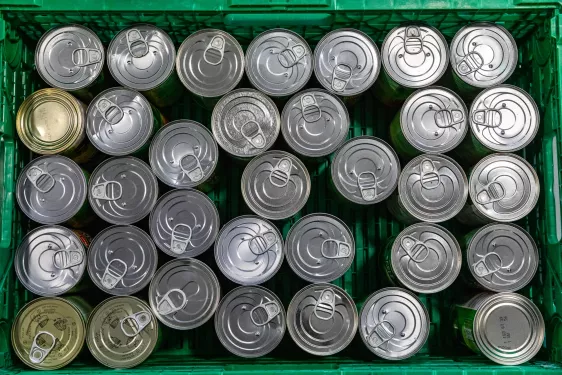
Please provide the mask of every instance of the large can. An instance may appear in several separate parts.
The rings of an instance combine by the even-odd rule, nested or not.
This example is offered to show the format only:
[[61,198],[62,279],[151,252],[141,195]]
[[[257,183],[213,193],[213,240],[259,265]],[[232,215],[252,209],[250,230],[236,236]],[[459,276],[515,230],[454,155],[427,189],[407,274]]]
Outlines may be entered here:
[[359,334],[366,347],[377,356],[389,360],[403,360],[416,354],[423,346],[427,340],[429,334],[430,322],[428,312],[421,302],[412,292],[399,288],[386,288],[377,291],[367,298],[360,312]]
[[379,138],[368,136],[360,136],[347,141],[336,153],[331,165],[331,174],[332,182],[338,192],[345,200],[362,205],[368,205],[378,203],[389,197],[396,188],[401,169],[397,154],[388,144]]
[[125,297],[121,296],[107,299],[98,305],[91,313],[88,321],[86,342],[89,349],[94,358],[104,365],[111,368],[129,368],[139,365],[149,357],[157,345],[159,336],[158,323],[147,303],[135,297],[129,296]]
[[285,244],[285,251],[288,264],[295,273],[304,280],[315,283],[322,282],[330,282],[344,275],[351,266],[355,256],[355,247],[354,238],[349,228],[343,221],[332,215],[320,213],[307,215],[298,220],[291,228],[287,236]]
[[455,323],[455,330],[462,343],[476,353],[484,355],[491,360],[502,365],[518,365],[526,362],[533,358],[541,349],[545,334],[545,324],[542,316],[536,305],[528,299],[516,293],[505,292],[496,294],[490,293],[480,293],[464,304],[456,306]]
[[246,204],[255,214],[271,220],[280,220],[288,218],[294,215],[302,209],[306,203],[310,194],[311,182],[309,174],[303,163],[296,157],[286,152],[277,150],[267,152],[253,159],[246,167],[243,173],[241,183],[242,196]]
[[243,285],[255,285],[263,283],[275,275],[281,266],[284,257],[283,250],[283,237],[277,228],[270,222],[257,216],[240,216],[230,221],[224,225],[219,234],[215,246],[215,259],[218,267],[227,278],[236,283]]
[[226,349],[237,356],[248,358],[254,358],[263,356],[269,353],[277,347],[283,338],[286,328],[286,317],[284,308],[282,303],[276,295],[268,289],[257,286],[242,286],[234,289],[222,299],[215,315],[214,323],[217,336]]
[[156,203],[158,196],[158,182],[148,165],[140,159],[131,156],[110,158],[99,165],[92,174],[89,183],[89,202],[96,214],[105,221],[114,224],[132,224],[139,221],[148,215]]
[[219,303],[220,297],[220,285],[216,276],[210,268],[202,262],[193,258],[170,260],[159,269],[151,282],[149,290],[149,303],[157,318],[166,326],[179,330],[189,330],[200,326],[212,318]]
[[358,315],[356,306],[352,299],[343,289],[332,284],[324,283],[318,283],[307,286],[299,291],[292,299],[287,311],[287,327],[290,335],[295,343],[302,349],[311,354],[319,356],[327,356],[336,354],[348,346],[352,341],[356,333],[358,324]]
[[126,225],[115,225],[101,231],[93,240],[88,251],[88,272],[91,279],[97,287],[107,293],[118,296],[133,295],[145,288],[153,277],[158,265],[158,257],[156,248],[150,236],[142,230],[134,226]]
[[205,194],[196,190],[189,189],[177,189],[169,192],[160,197],[150,215],[149,222],[150,233],[158,248],[170,256],[181,258],[190,258],[200,255],[212,246],[217,236],[220,226],[220,219],[218,211],[213,201]]

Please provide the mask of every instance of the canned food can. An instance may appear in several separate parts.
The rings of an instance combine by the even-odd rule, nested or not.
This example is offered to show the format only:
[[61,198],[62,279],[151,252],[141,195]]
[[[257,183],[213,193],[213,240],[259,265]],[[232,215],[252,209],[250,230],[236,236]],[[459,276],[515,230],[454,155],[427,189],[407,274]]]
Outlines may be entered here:
[[240,357],[251,358],[261,357],[269,353],[277,347],[283,338],[286,328],[286,320],[285,311],[282,303],[276,295],[268,289],[257,286],[240,286],[230,292],[222,299],[215,315],[214,321],[216,334],[223,345],[228,351]]
[[476,353],[485,355],[488,359],[503,365],[518,365],[526,362],[533,358],[539,351],[543,343],[545,332],[545,326],[543,318],[537,306],[527,298],[515,293],[504,292],[500,293],[480,293],[463,305],[456,305],[455,329],[462,343]]
[[389,145],[379,138],[368,136],[360,136],[347,141],[336,153],[331,165],[331,176],[334,187],[345,200],[362,205],[368,205],[378,203],[390,196],[397,186],[400,170],[400,163],[397,155]]
[[158,257],[156,248],[150,236],[142,230],[134,226],[126,225],[115,225],[101,231],[93,240],[88,251],[88,273],[95,285],[103,291],[112,295],[121,296],[134,294],[145,288],[153,277],[158,265]]
[[230,221],[224,225],[219,233],[215,246],[215,257],[217,265],[221,271],[229,280],[242,285],[255,285],[263,283],[273,277],[281,266],[284,257],[283,250],[283,237],[277,228],[270,222],[257,216],[240,216]]
[[311,187],[311,182],[309,174],[303,163],[296,157],[286,152],[273,150],[265,153],[253,159],[246,167],[242,176],[241,188],[243,198],[247,206],[256,214],[270,220],[281,220],[293,216],[303,208],[309,198]]
[[129,296],[120,296],[106,299],[93,310],[88,321],[86,342],[89,350],[95,359],[105,366],[118,369],[135,367],[145,361],[155,349],[159,337],[158,323],[147,303],[135,297]]
[[359,329],[361,338],[366,347],[377,356],[389,360],[402,360],[414,356],[423,346],[428,339],[430,322],[428,312],[419,299],[412,293],[404,289],[392,287],[379,290],[368,297],[361,310]]
[[159,249],[171,256],[181,258],[190,258],[200,255],[212,246],[219,232],[220,224],[220,219],[218,211],[212,200],[205,194],[196,190],[178,189],[166,193],[158,200],[149,218],[149,226],[151,235]]
[[343,221],[336,217],[328,214],[319,213],[307,215],[298,220],[291,228],[287,236],[285,244],[285,251],[288,263],[291,269],[301,278],[312,283],[325,282],[331,282],[344,275],[351,266],[355,256],[355,245],[354,238],[349,228]]
[[472,200],[467,200],[466,204],[455,218],[459,222],[464,225],[471,227],[480,226],[485,225],[494,221],[482,214],[471,201]]
[[148,165],[140,159],[130,156],[110,158],[99,165],[92,174],[89,183],[89,201],[95,213],[104,220],[112,224],[132,224],[139,221],[148,215],[156,203],[158,196],[158,182]]

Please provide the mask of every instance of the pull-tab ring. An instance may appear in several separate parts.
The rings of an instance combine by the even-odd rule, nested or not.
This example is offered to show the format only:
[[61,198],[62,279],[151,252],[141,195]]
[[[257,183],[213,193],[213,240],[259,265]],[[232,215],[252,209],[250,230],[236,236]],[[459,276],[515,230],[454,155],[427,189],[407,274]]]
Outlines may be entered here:
[[277,236],[272,232],[266,232],[262,234],[258,234],[250,238],[249,243],[249,248],[252,253],[256,255],[261,255],[265,253],[271,249],[277,242]]
[[321,291],[320,296],[315,305],[313,310],[314,314],[318,319],[323,320],[328,320],[332,318],[335,312],[335,302],[336,298],[334,290],[332,288],[328,288]]
[[[257,122],[253,120],[249,120],[240,127],[240,131],[243,137],[254,147],[258,149],[263,149],[266,145],[266,139],[263,131],[260,126]],[[251,125],[255,125],[255,129],[251,129]]]
[[[130,315],[120,320],[120,325],[121,329],[124,335],[131,338],[137,336],[144,328],[150,324],[152,318],[150,313],[145,311],[141,311]],[[129,329],[125,329],[125,322],[127,322],[132,332]]]
[[479,70],[484,64],[484,58],[477,52],[473,51],[464,56],[462,60],[457,64],[457,71],[460,76],[465,76],[475,72]]
[[423,42],[420,29],[416,26],[409,26],[405,28],[404,48],[405,52],[409,54],[420,54],[423,50]]
[[434,120],[436,125],[440,128],[447,128],[452,127],[463,122],[465,118],[461,110],[455,110],[444,109],[435,111]]
[[[175,288],[170,290],[161,298],[159,302],[157,302],[157,306],[156,310],[162,315],[166,316],[174,313],[184,308],[187,303],[187,297],[184,292],[180,289]],[[180,297],[181,302],[178,306],[173,302],[170,295],[173,293],[177,293]]]
[[495,252],[490,252],[473,264],[474,273],[479,277],[485,277],[490,275],[498,271],[503,268],[502,265],[502,260],[500,256]]
[[502,122],[502,115],[500,111],[495,109],[486,109],[482,110],[477,110],[472,113],[472,121],[476,124],[480,126],[490,127],[491,128],[495,128],[500,126]]
[[[250,312],[250,316],[252,323],[258,327],[263,326],[267,324],[279,314],[281,310],[278,304],[274,301],[268,301],[254,307]],[[263,322],[258,322],[255,317],[255,315],[259,315],[259,311],[264,311],[267,317],[267,319]]]
[[26,176],[31,183],[38,191],[42,193],[46,193],[50,191],[54,186],[56,181],[54,177],[49,173],[37,166],[31,166],[26,172]]
[[269,181],[275,186],[279,188],[286,187],[290,179],[290,175],[292,167],[292,161],[288,158],[281,158],[277,164],[270,173],[269,177]]
[[347,85],[350,81],[352,76],[352,69],[349,65],[343,64],[339,64],[334,67],[332,77],[332,84],[331,86],[334,91],[339,92],[344,91]]
[[282,50],[278,55],[278,59],[280,64],[285,68],[290,68],[297,64],[306,54],[306,48],[301,44],[292,44],[294,45],[289,44],[286,49]]
[[96,107],[100,113],[102,117],[110,126],[119,123],[123,119],[124,115],[124,111],[117,105],[106,98],[103,98],[96,102]]
[[372,348],[377,348],[393,339],[395,334],[395,328],[390,322],[386,321],[381,321],[374,326],[373,330],[369,336],[367,341]]
[[187,249],[190,244],[190,242],[192,235],[192,229],[188,224],[178,223],[173,227],[171,235],[171,242],[170,247],[171,251],[177,254],[183,254]]
[[318,121],[322,116],[322,112],[320,107],[314,95],[312,94],[303,94],[300,99],[302,109],[301,109],[304,120],[308,123],[312,123]]
[[[45,331],[38,331],[33,340],[31,348],[29,354],[29,358],[32,363],[37,364],[42,363],[47,356],[53,349],[56,343],[56,337],[52,333]],[[41,348],[37,342],[40,335],[45,335],[50,337],[52,342],[48,348]]]
[[93,198],[102,200],[113,201],[119,200],[122,196],[123,190],[121,184],[117,181],[109,181],[100,183],[93,185],[91,193]]
[[427,259],[429,255],[430,250],[424,242],[418,240],[413,237],[409,236],[404,236],[400,242],[402,247],[411,260],[417,263],[421,263]]
[[68,269],[76,266],[82,263],[84,258],[83,253],[77,249],[61,249],[56,251],[53,255],[53,265],[58,269]]
[[91,48],[78,48],[73,51],[71,57],[73,64],[77,67],[84,67],[90,65],[99,63],[102,59],[102,54],[100,50]]
[[[322,242],[321,249],[321,254],[324,258],[329,259],[337,259],[346,258],[350,257],[351,253],[351,246],[346,242],[333,239],[327,239]],[[336,255],[330,255],[326,253],[327,249],[330,244],[334,244],[337,250]]]
[[193,152],[189,152],[181,157],[178,163],[183,174],[189,177],[192,182],[197,182],[203,179],[204,175],[202,167],[199,159]]
[[222,61],[224,57],[225,39],[220,35],[215,35],[211,40],[211,41],[206,48],[203,55],[204,61],[211,65],[219,65]]
[[121,259],[112,259],[107,265],[103,275],[101,279],[101,285],[108,289],[113,289],[123,278],[126,275],[128,268],[127,264]]
[[476,195],[475,199],[478,204],[484,205],[496,202],[501,200],[506,196],[506,191],[503,187],[501,183],[497,181],[493,181],[482,188]]
[[129,51],[134,58],[141,58],[149,53],[149,45],[143,37],[141,33],[138,29],[131,29],[126,32],[126,38]]
[[373,172],[369,171],[365,171],[360,173],[357,177],[357,182],[362,198],[366,201],[371,201],[377,198],[377,177]]
[[437,188],[441,184],[440,175],[437,168],[432,160],[426,158],[421,161],[420,166],[420,181],[423,188],[429,190]]

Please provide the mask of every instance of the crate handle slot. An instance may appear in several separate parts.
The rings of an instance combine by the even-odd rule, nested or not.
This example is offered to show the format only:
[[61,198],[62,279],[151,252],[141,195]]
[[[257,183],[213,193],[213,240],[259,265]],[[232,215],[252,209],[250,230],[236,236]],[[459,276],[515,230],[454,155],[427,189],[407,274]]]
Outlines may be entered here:
[[191,239],[192,235],[192,229],[188,224],[178,223],[173,227],[171,235],[171,242],[170,247],[171,251],[177,254],[184,254],[190,244]]
[[384,320],[375,325],[372,332],[368,337],[368,342],[371,347],[377,348],[393,339],[395,334],[395,329],[393,325],[389,322]]
[[411,236],[405,236],[400,240],[401,245],[404,249],[405,253],[407,254],[410,259],[416,263],[421,263],[427,259],[430,251],[427,245],[423,242],[418,240]]
[[[71,57],[73,64],[77,67],[84,67],[90,65],[99,63],[102,59],[102,54],[100,50],[91,48],[78,48],[73,51]],[[85,55],[85,58],[82,57]]]
[[487,185],[482,188],[477,194],[475,198],[476,202],[482,205],[490,204],[501,200],[505,197],[506,191],[502,185],[499,181],[492,181]]
[[306,49],[301,43],[295,44],[291,41],[290,41],[288,46],[278,54],[278,59],[280,64],[285,68],[290,68],[297,64],[306,54]]
[[[29,358],[31,362],[37,364],[42,363],[55,346],[56,342],[56,337],[52,333],[45,331],[38,331],[33,340],[31,348],[29,354]],[[45,335],[50,337],[52,342],[48,348],[41,348],[37,342],[40,335]]]
[[[108,289],[113,289],[123,278],[126,275],[128,268],[127,264],[121,259],[112,259],[107,265],[101,280],[101,284]],[[112,269],[112,265],[114,266]]]
[[96,107],[100,113],[102,117],[110,126],[110,132],[114,132],[112,126],[118,123],[123,119],[124,115],[124,111],[117,105],[106,98],[102,98],[96,103]]
[[[253,324],[259,327],[266,325],[278,315],[279,315],[281,310],[278,304],[274,301],[269,301],[260,304],[260,305],[254,307],[250,312],[250,317]],[[264,311],[267,317],[266,322],[260,322],[256,321],[255,315],[257,315],[259,311]]]
[[489,252],[483,257],[472,265],[475,273],[478,277],[485,277],[495,273],[503,268],[502,261],[501,257],[495,252]]
[[290,179],[290,174],[292,167],[292,161],[288,158],[281,158],[277,164],[270,173],[269,177],[269,181],[275,186],[279,188],[286,187]]
[[[180,289],[175,288],[169,290],[160,300],[157,304],[157,310],[160,314],[165,316],[170,315],[184,308],[187,303],[187,297],[185,293]],[[177,293],[181,298],[181,303],[177,305],[173,302],[170,296],[173,293]]]
[[134,58],[139,58],[143,57],[149,53],[149,45],[143,37],[141,33],[138,29],[129,29],[126,34],[126,38],[127,44],[129,51]]
[[[151,320],[151,314],[145,311],[141,311],[130,315],[124,318],[120,322],[120,326],[122,331],[124,335],[131,338],[137,336],[144,328],[150,324]],[[133,332],[129,332],[129,330],[125,328],[124,322],[127,322]]]
[[302,113],[304,120],[308,123],[312,123],[318,121],[322,116],[322,112],[320,107],[314,95],[315,94],[302,94],[300,101],[301,101]]
[[314,314],[318,319],[323,320],[328,320],[332,318],[335,312],[335,299],[336,299],[334,290],[332,288],[328,288],[321,291],[320,296],[315,305],[313,310]]
[[61,249],[57,251],[53,254],[53,265],[58,269],[68,269],[76,266],[82,263],[84,258],[82,252],[77,249],[74,248],[70,249]]
[[29,180],[32,184],[38,191],[42,193],[46,193],[50,191],[54,186],[56,182],[55,178],[51,174],[37,166],[32,166],[26,171],[26,175]]
[[[211,40],[211,41],[206,48],[203,55],[204,61],[211,65],[215,66],[220,64],[223,60],[224,56],[225,40],[221,35],[215,35]],[[211,57],[213,61],[209,60]]]

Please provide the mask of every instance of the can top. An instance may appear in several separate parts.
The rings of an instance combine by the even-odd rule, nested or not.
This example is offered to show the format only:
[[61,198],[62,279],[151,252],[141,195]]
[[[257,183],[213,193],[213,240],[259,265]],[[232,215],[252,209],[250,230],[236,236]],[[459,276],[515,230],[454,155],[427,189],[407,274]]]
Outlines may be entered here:
[[350,122],[349,114],[343,102],[337,97],[323,90],[315,89],[310,89],[298,93],[289,100],[282,111],[281,120],[281,132],[289,147],[299,154],[308,157],[321,157],[326,156],[337,150],[343,143],[348,133]]
[[430,26],[419,24],[413,24],[397,27],[390,31],[383,41],[381,53],[383,66],[387,74],[396,82],[403,86],[411,88],[419,88],[431,85],[438,81],[447,70],[449,62],[449,51],[447,43],[443,35],[436,29]]
[[331,166],[331,176],[337,190],[347,199],[355,203],[363,205],[378,203],[390,196],[397,186],[400,170],[400,163],[397,155],[390,145],[378,138],[369,136],[362,136],[348,140],[336,153]]
[[137,90],[145,91],[155,88],[161,84],[173,73],[176,54],[175,46],[168,34],[153,25],[145,24],[138,24],[119,32],[113,39],[108,48],[108,63],[109,70],[113,77],[120,85]]
[[286,328],[286,320],[285,311],[282,303],[276,295],[268,289],[257,286],[242,286],[232,290],[222,299],[215,315],[214,324],[218,338],[228,351],[241,357],[252,358],[263,356],[269,353],[278,346],[282,339]]
[[454,71],[459,78],[470,85],[481,88],[491,87],[504,82],[510,77],[517,66],[518,60],[518,51],[516,42],[510,33],[503,27],[494,23],[480,22],[470,24],[460,29],[455,35],[451,43],[451,64]]
[[178,50],[176,68],[178,75],[184,86],[191,92],[199,96],[208,98],[219,97],[234,89],[239,83],[244,73],[244,54],[242,48],[235,38],[225,31],[214,29],[203,29],[192,34],[185,39]]
[[360,324],[359,328],[361,338],[368,349],[379,357],[390,360],[400,360],[408,358],[416,354],[423,346],[428,338],[430,321],[427,310],[416,296],[407,290],[393,287],[381,289],[370,295],[362,308],[360,315]]
[[135,294],[145,288],[149,283],[157,269],[158,259],[156,248],[151,238],[142,230],[134,226],[126,225],[115,225],[101,231],[91,242],[88,252],[88,272],[91,279],[97,287],[107,293],[118,296]]
[[457,162],[447,156],[434,154],[423,154],[411,160],[404,168],[399,179],[399,193],[401,201],[407,211],[418,220],[436,223],[448,220],[457,215],[465,204],[468,194],[468,183],[466,175]]
[[50,86],[70,91],[82,89],[93,83],[102,72],[105,58],[105,52],[102,42],[92,30],[80,25],[72,24],[54,28],[43,34],[38,43],[35,52],[35,65],[40,76]]
[[206,127],[197,122],[190,120],[176,120],[165,125],[155,136],[150,147],[149,158],[152,169],[158,179],[167,185],[176,188],[192,188],[205,182],[213,175],[218,162],[218,146],[211,133]]
[[149,222],[150,232],[158,248],[170,256],[181,258],[195,257],[203,253],[212,246],[219,232],[220,224],[219,213],[213,201],[205,194],[199,191],[190,189],[177,189],[168,192],[159,198],[150,216]]
[[286,29],[278,28],[265,31],[256,37],[250,44],[246,52],[246,73],[252,85],[265,94],[276,97],[291,95],[302,89],[311,77],[313,69],[312,62],[312,52],[306,40],[296,33]]
[[517,221],[530,213],[538,201],[540,190],[540,184],[537,173],[526,160],[514,154],[493,154],[481,160],[472,170],[470,177],[469,191],[472,202],[480,213],[494,221],[507,222]]
[[378,48],[371,38],[366,34],[358,30],[342,28],[329,32],[318,42],[314,52],[314,69],[316,77],[322,86],[329,91],[342,96],[352,96],[360,94],[370,88],[377,78],[380,71],[381,60]]
[[407,98],[400,112],[400,124],[402,132],[408,143],[418,150],[425,153],[445,153],[458,146],[464,138],[468,130],[468,112],[465,104],[459,96],[452,91],[442,87],[435,86],[424,89],[420,89]]

